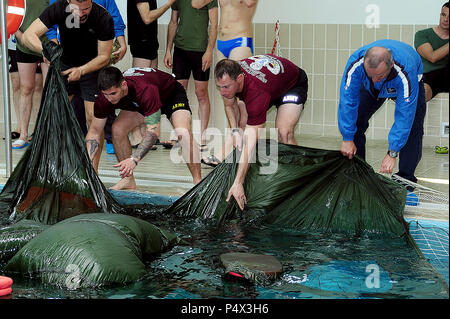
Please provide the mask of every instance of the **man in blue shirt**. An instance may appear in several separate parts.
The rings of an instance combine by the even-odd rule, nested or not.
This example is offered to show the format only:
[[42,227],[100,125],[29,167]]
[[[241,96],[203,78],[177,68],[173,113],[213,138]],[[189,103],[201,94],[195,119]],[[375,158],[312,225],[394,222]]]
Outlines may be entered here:
[[353,53],[349,59],[342,80],[340,90],[340,101],[338,111],[338,122],[340,131],[343,137],[341,148],[341,153],[350,159],[356,154],[365,159],[365,133],[369,125],[369,121],[372,116],[383,104],[387,98],[395,99],[395,119],[389,134],[389,147],[380,167],[380,173],[392,173],[399,153],[400,155],[398,175],[413,182],[418,182],[414,174],[422,154],[423,123],[426,111],[426,106],[423,81],[422,80],[423,66],[420,56],[413,47],[401,42],[393,40],[379,40],[365,46]]

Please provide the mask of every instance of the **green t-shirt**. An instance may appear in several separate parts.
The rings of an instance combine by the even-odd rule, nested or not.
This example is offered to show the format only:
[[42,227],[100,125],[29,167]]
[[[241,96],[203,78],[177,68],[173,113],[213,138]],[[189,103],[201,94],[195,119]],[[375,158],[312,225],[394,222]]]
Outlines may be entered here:
[[218,6],[217,0],[215,0],[200,9],[194,9],[191,4],[191,0],[177,0],[172,6],[172,10],[178,11],[179,17],[178,26],[174,41],[175,46],[181,49],[188,51],[204,52],[207,49],[208,43],[209,10]]
[[[49,0],[26,0],[26,9],[24,17],[21,25],[19,29],[20,31],[25,32],[28,27],[34,22],[49,5]],[[17,49],[25,53],[41,56],[42,55],[31,50],[22,44],[17,39]],[[46,41],[47,39],[45,34],[41,37],[41,41]]]
[[[434,50],[438,49],[449,42],[449,40],[440,38],[434,31],[433,28],[429,28],[422,30],[418,31],[415,35],[415,39],[414,43],[416,50],[420,46],[425,43],[430,43],[433,49]],[[434,63],[432,63],[426,59],[422,57],[423,65],[424,67],[423,72],[426,73],[436,70],[444,68],[447,64],[449,60],[448,54],[446,57]]]

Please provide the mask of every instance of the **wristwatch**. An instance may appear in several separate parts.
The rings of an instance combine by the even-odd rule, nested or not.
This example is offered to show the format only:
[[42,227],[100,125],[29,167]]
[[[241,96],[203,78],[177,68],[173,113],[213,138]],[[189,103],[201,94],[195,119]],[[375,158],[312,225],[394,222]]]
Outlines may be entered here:
[[397,158],[398,154],[398,153],[397,151],[389,150],[388,149],[387,153],[390,157],[395,158]]

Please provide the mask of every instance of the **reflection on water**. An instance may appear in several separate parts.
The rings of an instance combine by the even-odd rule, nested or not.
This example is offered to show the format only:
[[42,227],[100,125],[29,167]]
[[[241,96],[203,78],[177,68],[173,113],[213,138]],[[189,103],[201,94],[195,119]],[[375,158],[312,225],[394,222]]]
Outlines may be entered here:
[[[357,237],[344,234],[334,234],[319,232],[288,230],[274,227],[241,225],[231,222],[226,226],[219,228],[205,225],[193,220],[164,220],[154,224],[175,232],[190,244],[185,246],[177,246],[147,262],[148,275],[138,282],[122,287],[112,287],[71,291],[61,288],[39,284],[37,280],[23,279],[15,279],[13,298],[109,298],[114,299],[137,298],[163,298],[167,299],[188,298],[267,298],[271,299],[308,298],[448,298],[448,285],[439,273],[400,238],[387,238],[371,234]],[[273,255],[283,264],[284,273],[280,278],[266,286],[258,286],[223,280],[223,269],[220,263],[219,255],[227,252],[244,252]]]

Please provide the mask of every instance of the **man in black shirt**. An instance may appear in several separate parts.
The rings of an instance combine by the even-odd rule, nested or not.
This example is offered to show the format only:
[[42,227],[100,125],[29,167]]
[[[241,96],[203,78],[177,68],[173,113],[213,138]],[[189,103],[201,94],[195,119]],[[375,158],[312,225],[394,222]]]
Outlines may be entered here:
[[90,0],[59,0],[47,8],[30,26],[23,35],[23,41],[25,45],[34,51],[42,53],[42,44],[39,38],[53,25],[58,25],[60,33],[60,40],[63,51],[61,59],[63,74],[67,80],[66,85],[70,100],[73,95],[80,92],[85,104],[86,118],[89,125],[93,116],[93,106],[98,93],[97,80],[98,71],[109,63],[112,50],[113,40],[115,36],[113,19],[106,9]]

